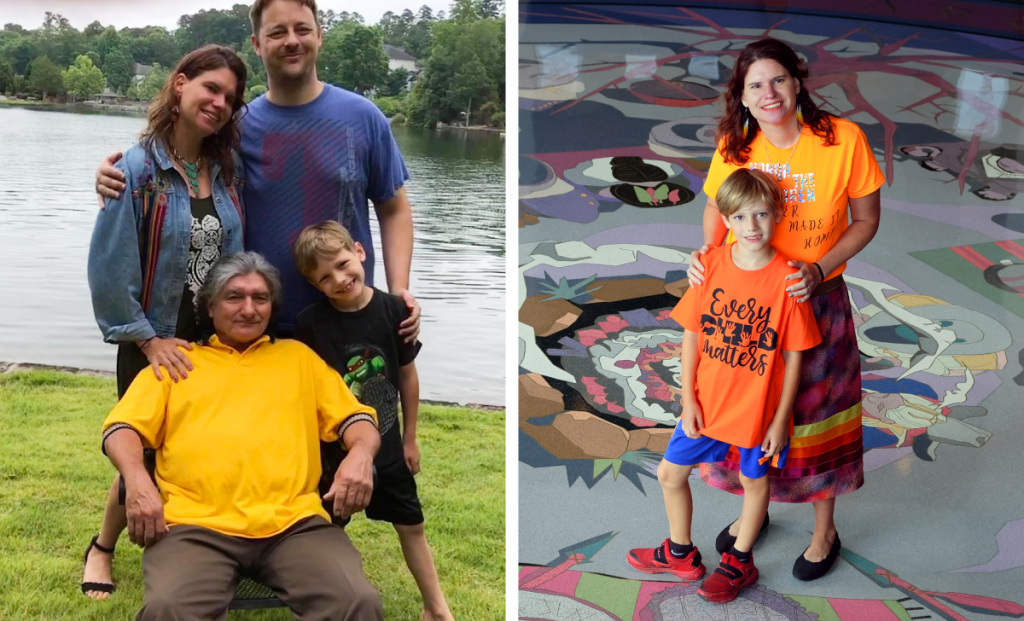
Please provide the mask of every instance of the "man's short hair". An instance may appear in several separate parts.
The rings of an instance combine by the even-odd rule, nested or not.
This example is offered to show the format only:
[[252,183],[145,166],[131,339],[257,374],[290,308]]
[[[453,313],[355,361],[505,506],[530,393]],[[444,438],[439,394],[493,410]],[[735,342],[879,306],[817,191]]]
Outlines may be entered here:
[[[200,288],[195,300],[200,338],[200,343],[206,343],[215,330],[208,311],[210,306],[223,292],[229,281],[236,277],[256,273],[263,277],[269,291],[272,303],[270,325],[273,326],[273,318],[277,316],[281,301],[282,284],[278,270],[264,257],[259,253],[248,251],[221,256],[210,268],[203,284]],[[268,334],[273,332],[268,328]]]
[[783,204],[783,193],[773,177],[760,170],[745,168],[739,168],[728,176],[717,192],[715,199],[719,212],[727,218],[742,208],[756,201],[760,201],[775,212],[781,209]]
[[[254,0],[249,13],[249,17],[253,34],[258,36],[262,23],[262,19],[263,13],[266,9],[274,0]],[[320,26],[318,9],[315,0],[285,0],[287,1],[296,2],[303,6],[310,8],[313,14],[315,24],[319,29]]]
[[355,243],[349,231],[335,220],[329,220],[318,224],[305,227],[294,242],[292,249],[293,259],[298,270],[308,278],[318,265],[318,258],[332,259],[339,252],[343,250],[355,252]]

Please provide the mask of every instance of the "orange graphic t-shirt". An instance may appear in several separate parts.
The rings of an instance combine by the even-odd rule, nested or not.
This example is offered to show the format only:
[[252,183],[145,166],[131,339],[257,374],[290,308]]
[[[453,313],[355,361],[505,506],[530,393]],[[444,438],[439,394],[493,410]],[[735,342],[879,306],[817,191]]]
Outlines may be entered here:
[[[707,196],[714,198],[727,176],[740,167],[759,169],[773,176],[778,182],[784,193],[783,217],[772,236],[772,244],[794,259],[810,263],[817,261],[831,249],[848,226],[848,199],[864,197],[880,188],[885,179],[863,132],[854,122],[834,117],[836,145],[828,146],[804,124],[796,149],[777,149],[765,140],[760,132],[751,144],[746,164],[725,163],[720,150],[716,150],[703,190]],[[728,230],[719,218],[713,240],[724,239]],[[831,278],[843,273],[847,264],[843,263],[825,278]],[[735,241],[730,233],[727,242]]]
[[803,351],[818,345],[821,340],[810,302],[798,303],[785,292],[784,277],[796,271],[786,263],[791,260],[779,251],[769,264],[758,270],[742,270],[732,262],[730,245],[713,249],[701,258],[705,266],[705,283],[690,288],[669,315],[686,329],[698,335],[698,351],[695,387],[696,398],[703,414],[705,436],[745,448],[754,448],[762,443],[780,401],[785,368],[782,351]]

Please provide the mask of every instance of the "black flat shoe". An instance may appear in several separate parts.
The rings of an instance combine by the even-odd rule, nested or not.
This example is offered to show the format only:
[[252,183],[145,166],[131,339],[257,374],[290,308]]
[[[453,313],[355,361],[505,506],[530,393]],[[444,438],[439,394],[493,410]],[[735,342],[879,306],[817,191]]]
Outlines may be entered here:
[[[82,582],[81,589],[83,594],[90,592],[112,593],[116,590],[116,586],[112,583]],[[86,564],[90,553],[94,549],[112,556],[115,552],[114,548],[108,548],[97,543],[99,535],[95,535],[92,539],[84,554],[83,561],[83,566]]]
[[[716,539],[716,549],[720,555],[729,551],[733,546],[737,538],[729,534],[729,530],[733,524],[729,524],[720,532]],[[755,541],[759,541],[761,537],[767,529],[770,521],[768,513],[766,513],[757,537]]]
[[812,581],[822,577],[832,568],[838,558],[841,547],[841,542],[837,533],[829,553],[826,558],[818,562],[812,562],[803,557],[806,552],[800,555],[796,561],[793,568],[793,575],[798,579],[804,581]]

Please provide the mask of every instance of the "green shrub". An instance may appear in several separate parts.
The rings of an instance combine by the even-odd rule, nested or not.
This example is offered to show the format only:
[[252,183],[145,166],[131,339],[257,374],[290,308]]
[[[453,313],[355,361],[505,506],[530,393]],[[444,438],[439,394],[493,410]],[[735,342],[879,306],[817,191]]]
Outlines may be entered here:
[[382,96],[374,99],[374,102],[386,117],[391,118],[398,114],[403,114],[405,111],[404,102],[400,99],[396,97],[388,97]]
[[256,84],[248,88],[245,95],[245,99],[247,103],[250,102],[268,91],[266,86],[262,84]]

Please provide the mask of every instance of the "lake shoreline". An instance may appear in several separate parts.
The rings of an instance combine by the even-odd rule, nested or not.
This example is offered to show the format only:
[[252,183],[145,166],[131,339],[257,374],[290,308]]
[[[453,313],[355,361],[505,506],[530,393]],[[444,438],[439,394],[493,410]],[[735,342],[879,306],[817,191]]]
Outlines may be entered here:
[[468,126],[444,125],[440,125],[433,130],[436,131],[458,130],[463,131],[477,131],[497,133],[504,135],[505,128],[501,128],[482,125]]
[[20,109],[49,112],[60,112],[94,114],[99,114],[113,116],[123,116],[144,117],[147,113],[147,106],[118,105],[114,104],[88,104],[83,102],[73,103],[31,101],[8,98],[0,100],[0,106],[16,109]]
[[[116,372],[64,366],[39,364],[35,363],[13,362],[0,361],[0,375],[17,372],[49,371],[60,372],[83,376],[107,378],[112,379],[116,378]],[[463,407],[486,411],[506,411],[505,406],[499,405],[472,403],[463,403],[425,399],[421,399],[420,403],[430,405],[449,407]]]
[[[148,109],[148,105],[106,104],[84,103],[86,102],[70,103],[31,101],[8,98],[0,100],[0,105],[12,108],[42,111],[53,111],[74,113],[101,114],[113,116],[146,116]],[[467,126],[451,125],[440,125],[433,130],[439,132],[451,130],[499,133],[504,136],[505,128],[482,125]],[[427,129],[411,125],[401,124],[403,126],[415,129]],[[388,118],[389,123],[393,120]]]

